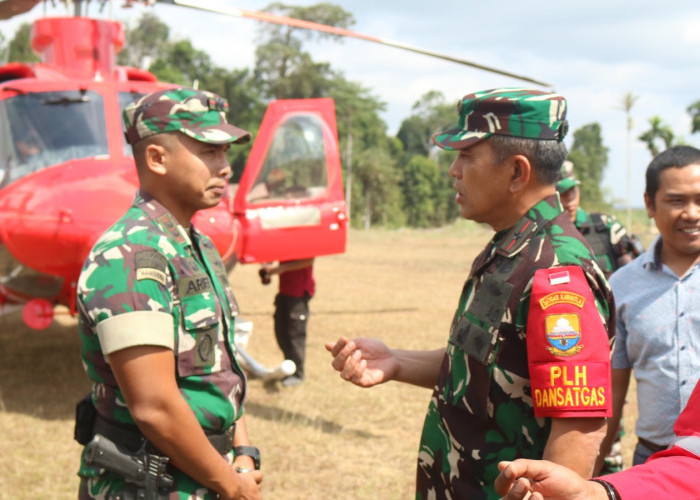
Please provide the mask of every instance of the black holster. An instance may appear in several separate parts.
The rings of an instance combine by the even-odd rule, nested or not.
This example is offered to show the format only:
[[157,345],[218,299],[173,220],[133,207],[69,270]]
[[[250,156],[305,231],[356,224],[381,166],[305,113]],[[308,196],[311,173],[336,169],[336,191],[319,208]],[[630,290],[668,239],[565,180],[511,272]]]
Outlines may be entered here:
[[86,445],[92,440],[94,433],[94,426],[97,412],[92,402],[91,394],[87,394],[82,400],[77,403],[76,408],[76,414],[74,432],[74,438],[79,444]]

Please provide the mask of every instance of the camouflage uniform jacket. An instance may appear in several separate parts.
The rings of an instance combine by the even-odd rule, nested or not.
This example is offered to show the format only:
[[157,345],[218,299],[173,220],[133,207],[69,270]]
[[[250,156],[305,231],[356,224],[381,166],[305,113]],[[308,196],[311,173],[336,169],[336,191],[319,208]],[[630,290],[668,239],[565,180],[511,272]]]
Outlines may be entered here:
[[[205,431],[224,432],[242,415],[246,380],[234,357],[232,331],[237,307],[227,278],[224,264],[209,238],[193,229],[188,233],[162,205],[145,193],[138,193],[132,206],[123,217],[105,232],[95,244],[84,265],[78,284],[79,326],[84,366],[92,385],[92,400],[99,414],[110,421],[132,427],[134,423],[103,350],[103,345],[119,341],[107,336],[122,333],[104,325],[121,323],[127,339],[123,345],[163,345],[173,348],[176,359],[176,380],[182,394]],[[90,497],[105,498],[123,489],[123,481],[110,473],[99,474],[97,469],[86,466],[83,458],[79,475],[87,480]],[[198,493],[207,499],[206,489],[176,470],[172,498],[188,498]]]
[[640,255],[645,250],[636,235],[628,234],[626,229],[615,216],[601,213],[587,213],[583,209],[578,208],[574,224],[590,245],[594,253],[596,261],[607,277],[620,267]]
[[[425,419],[418,458],[416,498],[467,498],[471,499],[498,498],[493,487],[499,461],[520,457],[541,458],[551,428],[551,418],[535,418],[529,376],[526,330],[532,282],[535,271],[561,265],[576,265],[581,267],[595,299],[599,314],[611,343],[614,332],[614,306],[610,289],[601,271],[592,259],[589,249],[554,194],[539,202],[511,229],[497,233],[475,261],[461,296],[446,351]],[[456,325],[468,319],[468,333],[460,335]]]

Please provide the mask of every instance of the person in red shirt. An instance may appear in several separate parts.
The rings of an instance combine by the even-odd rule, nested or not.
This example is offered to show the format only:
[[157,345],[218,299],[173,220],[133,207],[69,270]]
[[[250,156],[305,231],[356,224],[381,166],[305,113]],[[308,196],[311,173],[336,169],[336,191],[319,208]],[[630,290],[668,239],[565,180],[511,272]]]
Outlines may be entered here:
[[568,468],[547,461],[519,459],[512,462],[502,462],[498,465],[501,472],[495,483],[496,492],[504,496],[501,500],[542,499],[575,500],[583,499],[618,500],[650,498],[657,499],[668,498],[700,500],[700,486],[697,481],[700,476],[700,382],[698,382],[685,408],[674,425],[675,438],[670,447],[651,456],[645,463],[620,472],[604,476],[600,479],[586,480]]
[[278,262],[277,265],[266,264],[261,267],[260,275],[264,284],[269,282],[272,275],[279,274],[279,291],[275,299],[274,325],[276,340],[286,359],[292,360],[296,366],[296,372],[282,379],[282,385],[287,387],[301,384],[304,379],[304,367],[307,323],[310,314],[309,303],[315,292],[315,281],[313,275],[313,266],[314,258]]

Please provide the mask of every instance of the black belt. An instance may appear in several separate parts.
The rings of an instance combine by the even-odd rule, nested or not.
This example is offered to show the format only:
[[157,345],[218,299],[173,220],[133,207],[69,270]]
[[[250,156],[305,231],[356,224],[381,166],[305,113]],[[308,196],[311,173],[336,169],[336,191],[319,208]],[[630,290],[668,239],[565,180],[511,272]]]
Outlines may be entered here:
[[[124,424],[119,424],[111,422],[97,414],[94,425],[94,434],[100,434],[114,442],[116,444],[123,447],[132,452],[139,451],[146,443],[146,449],[150,452],[162,455],[162,453],[154,447],[140,431],[137,427]],[[207,438],[211,444],[220,454],[224,455],[232,449],[235,430],[235,422],[229,429],[222,433],[216,433],[204,429]]]
[[668,446],[658,445],[642,438],[638,436],[638,441],[641,445],[654,452],[655,453],[661,451],[662,451],[668,448]]

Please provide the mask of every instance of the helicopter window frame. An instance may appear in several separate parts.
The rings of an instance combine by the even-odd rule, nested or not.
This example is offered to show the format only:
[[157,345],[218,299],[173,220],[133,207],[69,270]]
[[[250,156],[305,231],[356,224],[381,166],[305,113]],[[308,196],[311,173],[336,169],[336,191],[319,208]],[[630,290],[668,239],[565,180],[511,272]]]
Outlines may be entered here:
[[45,168],[71,160],[105,156],[109,156],[104,97],[97,91],[86,89],[52,89],[44,91],[24,92],[0,101],[0,116],[2,116],[2,126],[0,130],[4,139],[0,143],[0,157],[3,163],[2,174],[2,183],[8,183]]
[[297,202],[321,198],[327,196],[330,188],[329,168],[325,140],[327,124],[314,113],[298,113],[290,116],[278,126],[268,147],[259,173],[246,197],[247,203],[254,205],[283,201]]

